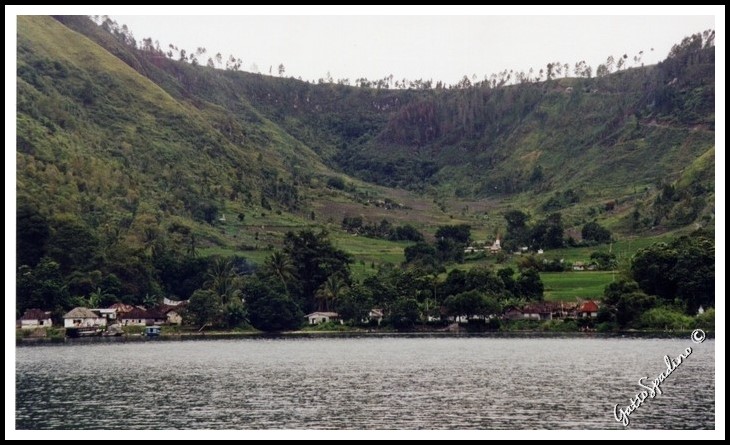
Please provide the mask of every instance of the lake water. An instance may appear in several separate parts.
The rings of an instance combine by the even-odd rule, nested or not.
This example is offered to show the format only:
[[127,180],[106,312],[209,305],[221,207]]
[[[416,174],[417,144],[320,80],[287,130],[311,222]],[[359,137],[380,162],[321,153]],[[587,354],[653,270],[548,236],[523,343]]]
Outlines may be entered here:
[[26,347],[16,348],[16,429],[623,429],[613,416],[615,403],[625,408],[641,389],[636,382],[642,377],[656,378],[666,367],[663,356],[676,357],[689,346],[694,351],[661,385],[664,394],[647,400],[632,414],[629,428],[706,429],[715,427],[714,339],[696,345],[688,339],[432,337],[381,337],[240,339],[205,341],[153,341],[149,342]]

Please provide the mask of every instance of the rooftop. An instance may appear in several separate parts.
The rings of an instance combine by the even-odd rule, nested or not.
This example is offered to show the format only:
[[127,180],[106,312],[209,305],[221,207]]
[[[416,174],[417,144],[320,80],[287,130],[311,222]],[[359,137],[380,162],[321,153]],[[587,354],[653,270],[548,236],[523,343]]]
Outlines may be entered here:
[[99,318],[99,315],[98,315],[89,309],[85,307],[76,307],[67,313],[62,317],[65,319],[72,319],[93,318]]

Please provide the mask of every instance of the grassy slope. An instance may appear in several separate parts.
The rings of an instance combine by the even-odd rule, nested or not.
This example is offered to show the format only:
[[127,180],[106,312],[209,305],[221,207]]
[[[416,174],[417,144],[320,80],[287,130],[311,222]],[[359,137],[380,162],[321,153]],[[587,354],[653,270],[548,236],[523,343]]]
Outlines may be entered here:
[[[555,192],[575,187],[581,194],[581,202],[562,210],[567,225],[578,227],[598,209],[598,220],[618,229],[636,202],[651,203],[657,178],[679,178],[678,185],[687,185],[714,165],[713,132],[707,128],[637,119],[629,111],[640,95],[618,90],[632,86],[631,76],[647,75],[648,69],[622,73],[617,88],[610,79],[592,81],[598,92],[583,89],[587,81],[572,79],[493,92],[477,99],[486,113],[510,104],[527,112],[510,123],[491,116],[495,125],[479,130],[464,130],[464,139],[431,139],[418,149],[393,142],[388,129],[400,122],[405,105],[435,100],[442,114],[449,115],[460,92],[381,91],[346,87],[309,85],[293,80],[195,67],[163,59],[149,59],[122,46],[109,36],[82,22],[75,28],[89,39],[48,17],[20,17],[18,24],[18,136],[18,193],[49,213],[64,211],[81,214],[94,228],[101,223],[92,216],[100,213],[105,221],[133,220],[127,228],[133,238],[150,218],[163,227],[175,220],[191,226],[203,239],[202,254],[239,253],[260,262],[270,253],[268,246],[279,246],[287,229],[327,227],[338,245],[354,254],[356,275],[369,273],[371,262],[401,261],[404,244],[353,237],[338,230],[343,215],[362,215],[370,222],[385,218],[398,223],[410,223],[430,235],[438,225],[465,222],[474,226],[474,239],[490,240],[505,230],[501,212],[516,207],[539,216],[541,204]],[[344,143],[377,158],[428,157],[444,166],[429,197],[402,190],[373,185],[333,171],[334,160]],[[511,172],[525,174],[538,164],[544,167],[547,177],[537,189],[517,194],[459,199],[452,195],[458,190],[481,194],[493,178]],[[302,200],[295,209],[273,199],[273,211],[259,206],[265,188],[280,180],[297,187]],[[214,200],[227,221],[207,225],[192,217],[189,200]],[[388,198],[405,205],[404,209],[389,210],[362,203],[363,192],[374,198]],[[655,238],[630,239],[613,245],[616,252],[629,254]],[[547,252],[570,260],[583,259],[601,248]],[[325,177],[342,175],[350,186],[345,192],[325,188]],[[90,85],[94,95],[90,105],[80,101],[81,91]],[[601,211],[604,201],[621,201],[614,212]],[[463,132],[456,126],[451,135]]]
[[549,301],[575,301],[578,299],[601,298],[606,285],[614,280],[616,274],[612,272],[596,271],[573,271],[575,272],[555,273],[541,273],[540,275],[545,287],[545,299]]
[[[18,192],[20,198],[32,201],[49,214],[62,211],[85,215],[85,200],[91,199],[104,221],[130,219],[128,230],[135,233],[137,220],[150,216],[165,226],[174,221],[192,225],[203,241],[202,253],[241,252],[240,246],[266,247],[279,245],[285,231],[313,226],[318,229],[325,221],[339,222],[353,207],[352,197],[347,193],[325,190],[321,184],[300,184],[306,199],[318,198],[307,205],[319,213],[322,207],[324,221],[310,222],[307,210],[290,211],[280,206],[278,212],[261,208],[256,195],[250,202],[228,198],[234,183],[243,175],[244,188],[260,194],[262,168],[287,177],[286,156],[298,157],[296,163],[309,174],[333,174],[311,152],[264,118],[247,132],[251,140],[237,144],[217,130],[221,110],[216,105],[197,102],[196,106],[180,98],[176,98],[85,37],[72,31],[48,17],[19,17],[19,53],[18,168]],[[196,199],[215,199],[222,203],[221,214],[228,217],[213,226],[196,222],[176,198],[179,186],[186,187],[185,193],[196,191],[202,177],[207,177],[215,191],[195,193]],[[80,90],[90,85],[95,91],[92,103],[79,103]],[[238,213],[246,215],[244,221],[237,220]],[[268,251],[252,255],[263,258]],[[402,245],[394,244],[390,248],[402,249]],[[101,221],[88,221],[93,227]],[[200,144],[211,144],[201,150]]]

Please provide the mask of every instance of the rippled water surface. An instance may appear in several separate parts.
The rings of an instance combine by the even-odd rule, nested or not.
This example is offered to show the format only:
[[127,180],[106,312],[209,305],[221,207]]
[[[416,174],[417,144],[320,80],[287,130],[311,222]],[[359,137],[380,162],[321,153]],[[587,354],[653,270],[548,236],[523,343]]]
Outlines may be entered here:
[[694,352],[662,384],[664,394],[646,401],[631,416],[630,428],[714,429],[714,340],[695,345],[688,339],[513,338],[360,337],[356,338],[303,338],[97,344],[16,348],[16,429],[611,429],[624,427],[614,419],[614,404],[625,407],[641,389],[636,382],[641,376],[654,378],[665,369],[664,356],[677,357],[687,346]]

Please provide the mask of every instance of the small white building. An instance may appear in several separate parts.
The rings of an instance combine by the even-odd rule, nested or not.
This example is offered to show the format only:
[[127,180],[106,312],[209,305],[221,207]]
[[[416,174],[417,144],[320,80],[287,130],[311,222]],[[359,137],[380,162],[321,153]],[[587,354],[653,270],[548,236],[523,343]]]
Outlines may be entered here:
[[[100,308],[98,309],[92,309],[93,312],[97,313],[101,316],[105,317],[109,321],[115,320],[117,317],[117,310],[112,308]],[[112,323],[108,323],[106,324],[110,324]]]
[[43,311],[39,309],[27,309],[23,315],[20,320],[20,327],[23,329],[30,329],[52,327],[51,312]]
[[167,323],[171,325],[181,325],[183,320],[182,315],[178,312],[180,311],[171,310],[166,313],[166,315]]
[[338,321],[340,318],[338,313],[334,312],[314,312],[305,316],[308,320],[308,324],[313,325],[324,323],[331,321]]
[[378,325],[380,325],[384,317],[384,315],[382,309],[381,309],[374,308],[369,311],[368,317],[368,321],[376,320]]
[[95,313],[89,309],[84,307],[76,307],[63,316],[64,320],[64,327],[67,328],[94,327],[99,327],[106,326],[107,322],[107,319]]
[[171,325],[181,325],[183,320],[182,317],[182,311],[183,307],[175,306],[167,306],[163,305],[155,310],[164,316],[164,321],[159,322],[159,323]]
[[495,254],[500,252],[501,250],[501,245],[500,240],[498,237],[493,244],[489,248],[490,253]]
[[174,324],[178,325],[178,326],[182,324],[182,315],[179,310],[172,309],[164,313],[167,321],[167,324]]
[[538,249],[537,252],[538,255],[542,255],[544,254],[544,250],[542,249]]

